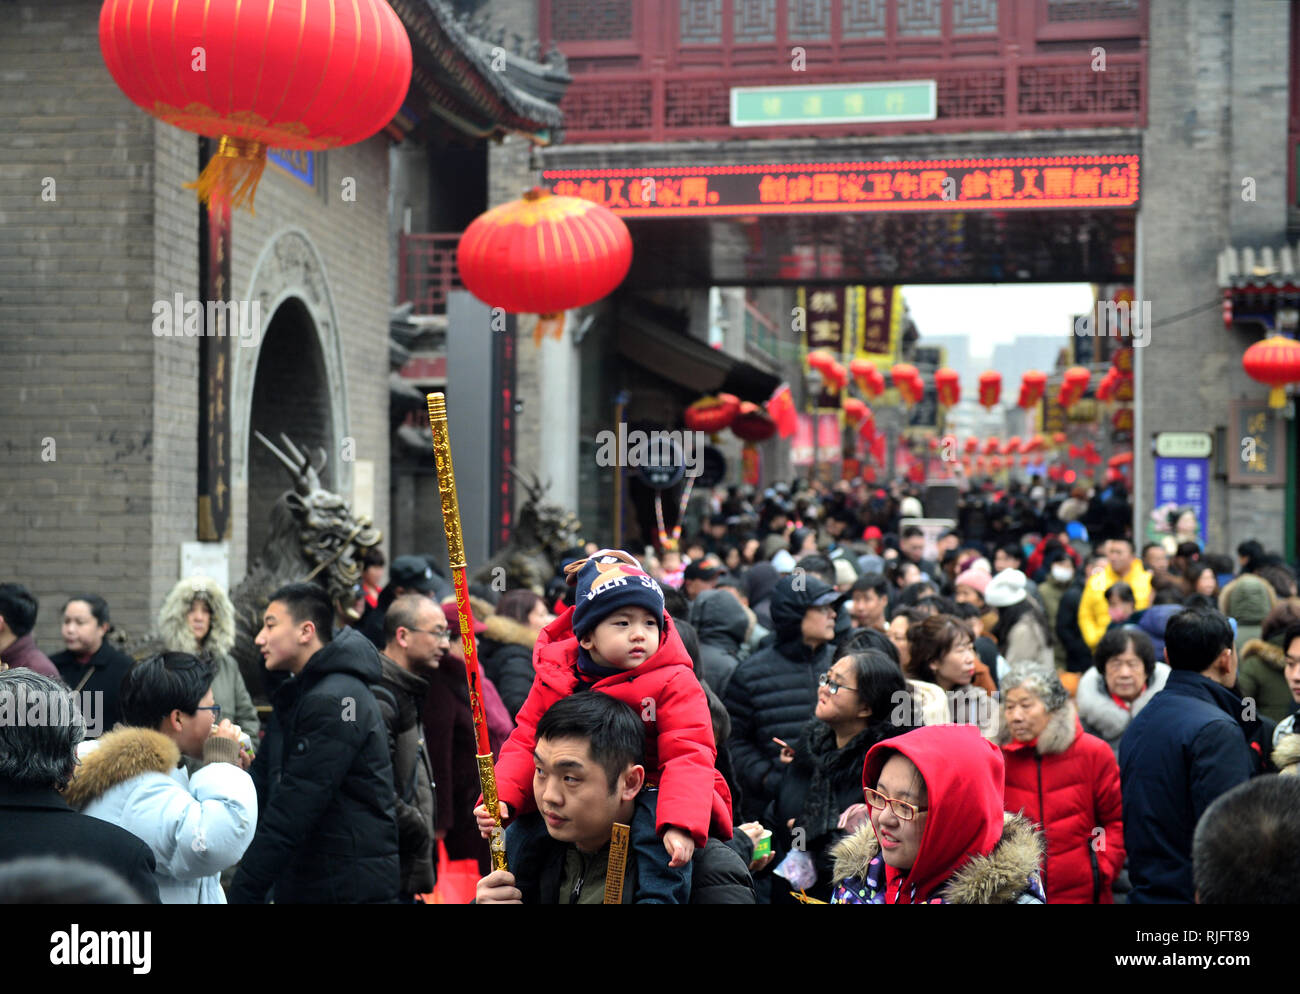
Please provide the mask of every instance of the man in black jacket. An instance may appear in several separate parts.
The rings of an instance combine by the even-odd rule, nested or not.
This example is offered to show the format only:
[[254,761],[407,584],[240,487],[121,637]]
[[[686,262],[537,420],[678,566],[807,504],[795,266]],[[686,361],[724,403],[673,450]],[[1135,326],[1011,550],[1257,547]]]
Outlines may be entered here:
[[[559,700],[537,722],[534,789],[537,811],[521,818],[506,831],[508,871],[494,871],[479,881],[475,898],[478,904],[585,904],[657,902],[654,891],[663,881],[657,874],[639,874],[634,847],[628,846],[624,871],[610,876],[611,841],[615,824],[631,826],[640,806],[653,803],[653,792],[644,792],[644,726],[638,714],[627,705],[601,693],[582,693]],[[752,880],[740,856],[726,844],[710,837],[705,847],[696,849],[691,865],[690,904],[755,904]]]
[[797,573],[780,578],[770,598],[775,644],[750,655],[735,669],[722,700],[732,717],[732,733],[728,743],[735,772],[741,782],[745,800],[744,821],[760,821],[765,807],[776,797],[787,763],[774,737],[792,744],[816,707],[819,679],[834,663],[832,643],[836,636],[836,610],[846,596],[810,573]]
[[293,674],[274,695],[275,717],[250,772],[258,789],[259,819],[256,833],[227,895],[230,903],[264,903],[271,891],[275,903],[389,903],[399,899],[399,855],[392,769],[385,726],[370,686],[378,682],[382,672],[377,650],[360,634],[348,628],[332,639],[333,609],[327,594],[314,584],[296,582],[273,593],[256,641],[268,668]]
[[[160,903],[153,852],[142,840],[114,824],[74,811],[59,793],[68,783],[77,765],[76,748],[85,736],[85,723],[73,696],[55,680],[24,668],[0,672],[0,863],[35,856],[73,857],[99,864],[115,872],[148,903]],[[43,723],[27,724],[39,700]]]
[[429,598],[419,595],[404,595],[393,602],[384,616],[385,649],[380,658],[383,675],[375,693],[388,734],[388,743],[394,771],[401,868],[401,895],[405,903],[415,903],[416,895],[428,893],[434,887],[435,793],[431,764],[424,740],[420,712],[430,687],[425,675],[437,669],[441,656],[448,650],[451,635],[444,612]]

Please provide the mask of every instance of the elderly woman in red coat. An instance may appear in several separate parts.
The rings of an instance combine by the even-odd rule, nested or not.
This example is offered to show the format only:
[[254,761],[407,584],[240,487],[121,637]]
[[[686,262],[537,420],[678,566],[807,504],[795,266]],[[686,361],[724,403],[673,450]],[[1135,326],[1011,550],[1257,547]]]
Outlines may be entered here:
[[1074,707],[1054,668],[1027,661],[1010,667],[1001,684],[1003,721],[1000,737],[1005,763],[1005,811],[1021,813],[1042,827],[1047,843],[1044,882],[1048,903],[1113,903],[1112,884],[1122,869],[1125,858],[1119,769],[1112,750],[1104,741],[1083,731]]

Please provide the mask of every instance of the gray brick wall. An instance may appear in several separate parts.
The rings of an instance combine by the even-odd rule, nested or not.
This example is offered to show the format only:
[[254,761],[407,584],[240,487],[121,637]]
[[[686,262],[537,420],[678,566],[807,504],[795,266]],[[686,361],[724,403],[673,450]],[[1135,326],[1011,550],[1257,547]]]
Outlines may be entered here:
[[[197,175],[197,137],[157,122],[129,102],[112,82],[97,48],[98,3],[89,0],[0,3],[0,220],[0,366],[7,383],[0,395],[0,444],[6,480],[0,502],[7,527],[0,531],[0,578],[25,582],[42,601],[36,639],[50,653],[61,650],[57,614],[65,597],[83,589],[106,596],[115,622],[136,634],[151,624],[162,598],[179,575],[179,543],[196,538],[197,340],[152,336],[153,301],[198,293],[197,201],[182,184]],[[387,141],[383,136],[326,155],[322,194],[269,165],[257,195],[257,215],[236,214],[232,265],[236,297],[246,291],[255,262],[270,239],[292,226],[304,230],[321,256],[337,318],[350,420],[335,427],[329,459],[337,470],[342,436],[355,439],[355,457],[375,462],[375,519],[385,530],[388,513],[387,326],[391,279],[387,230]],[[232,583],[244,575],[245,504],[236,499],[230,569]],[[343,203],[339,183],[344,175],[357,178],[356,203]],[[54,178],[56,200],[42,201],[42,179]],[[41,459],[53,444],[55,460]],[[234,452],[236,474],[244,454]],[[236,395],[231,407],[251,402]]]
[[[1230,0],[1156,0],[1151,4],[1147,130],[1143,144],[1143,198],[1141,212],[1142,294],[1151,301],[1155,329],[1142,361],[1141,447],[1160,431],[1209,431],[1228,423],[1229,399],[1262,396],[1263,387],[1247,378],[1239,362],[1244,351],[1259,335],[1252,331],[1225,330],[1217,303],[1216,256],[1227,244],[1282,244],[1285,232],[1287,5]],[[1231,488],[1217,478],[1211,486],[1208,543],[1211,550],[1228,550],[1248,534],[1273,549],[1283,541],[1282,489]],[[1154,465],[1148,454],[1138,484],[1147,513],[1154,497]],[[1247,175],[1256,178],[1258,201],[1243,203],[1241,179]],[[1230,456],[1236,452],[1237,440],[1229,439]]]

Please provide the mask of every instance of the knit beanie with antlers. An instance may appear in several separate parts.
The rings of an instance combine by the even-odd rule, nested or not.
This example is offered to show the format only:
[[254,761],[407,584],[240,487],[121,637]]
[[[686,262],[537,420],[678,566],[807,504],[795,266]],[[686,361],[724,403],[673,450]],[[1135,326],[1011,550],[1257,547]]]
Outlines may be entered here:
[[664,628],[664,603],[662,591],[658,583],[644,571],[639,561],[624,551],[605,549],[597,552],[587,559],[571,563],[564,568],[570,584],[576,583],[576,599],[571,622],[574,634],[582,639],[601,621],[617,609],[628,606],[644,607],[655,618],[660,630]]

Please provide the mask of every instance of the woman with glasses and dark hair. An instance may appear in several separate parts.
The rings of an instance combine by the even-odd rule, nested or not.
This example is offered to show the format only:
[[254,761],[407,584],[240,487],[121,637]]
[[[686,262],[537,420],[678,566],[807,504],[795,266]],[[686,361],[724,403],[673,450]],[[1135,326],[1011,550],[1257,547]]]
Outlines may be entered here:
[[[147,657],[132,667],[122,682],[122,726],[83,746],[81,762],[63,797],[72,808],[120,827],[144,841],[154,853],[159,894],[163,904],[223,904],[227,902],[219,881],[221,872],[239,861],[255,835],[258,813],[257,794],[240,753],[239,727],[220,717],[220,707],[213,702],[211,665],[191,654],[168,652]],[[181,757],[202,761],[194,775],[188,774]]]
[[1117,757],[1121,738],[1132,720],[1164,686],[1171,668],[1157,659],[1151,638],[1140,628],[1127,626],[1109,629],[1095,648],[1093,667],[1081,675],[1076,693],[1077,710],[1084,730],[1107,742]]
[[825,902],[830,898],[832,869],[829,851],[854,813],[851,808],[862,803],[860,771],[868,749],[877,742],[903,733],[914,725],[911,696],[898,665],[882,651],[869,649],[841,656],[820,679],[815,713],[792,746],[792,755],[773,808],[773,847],[778,863],[772,889],[772,904],[792,903],[791,890],[803,890],[809,896]]
[[1005,763],[1005,809],[1025,815],[1043,830],[1047,846],[1042,883],[1049,903],[1114,904],[1112,889],[1125,861],[1119,769],[1115,756],[1102,740],[1083,731],[1073,705],[1053,666],[1030,661],[1012,664],[1002,683],[1003,726],[1000,737]]
[[833,904],[1045,904],[1041,881],[1042,841],[1031,822],[1021,815],[1003,813],[1003,760],[1000,750],[970,726],[950,725],[917,729],[874,745],[867,754],[862,777],[863,794],[870,819],[833,850]]

